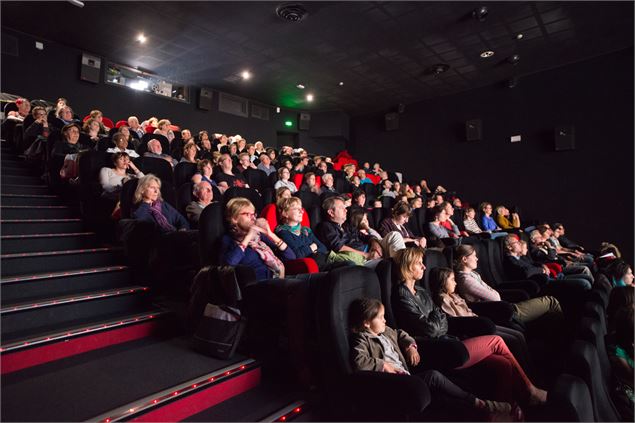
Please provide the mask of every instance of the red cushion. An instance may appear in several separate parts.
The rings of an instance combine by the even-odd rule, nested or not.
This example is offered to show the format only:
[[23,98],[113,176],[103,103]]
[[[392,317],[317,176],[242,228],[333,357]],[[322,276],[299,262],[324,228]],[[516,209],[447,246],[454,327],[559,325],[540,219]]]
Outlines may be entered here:
[[271,203],[269,204],[268,204],[263,208],[261,212],[260,217],[265,218],[268,222],[271,229],[274,230],[277,226],[277,213],[275,204]]
[[110,118],[104,117],[103,116],[102,121],[103,125],[110,129],[114,128],[115,126],[113,122]]
[[303,258],[285,262],[285,269],[287,275],[291,275],[311,273],[316,273],[320,271],[314,259],[310,258]]
[[369,174],[365,175],[373,182],[373,184],[377,185],[381,180],[381,178],[377,175]]
[[316,174],[316,185],[319,189],[321,187],[322,179],[321,181],[321,176],[317,176]]
[[296,173],[293,177],[293,181],[297,188],[299,190],[302,184],[304,175],[301,173]]
[[145,132],[150,134],[154,133],[154,131],[158,128],[149,125],[147,127],[146,125]]
[[128,121],[126,120],[119,120],[115,125],[116,128],[119,128],[123,126],[128,126]]

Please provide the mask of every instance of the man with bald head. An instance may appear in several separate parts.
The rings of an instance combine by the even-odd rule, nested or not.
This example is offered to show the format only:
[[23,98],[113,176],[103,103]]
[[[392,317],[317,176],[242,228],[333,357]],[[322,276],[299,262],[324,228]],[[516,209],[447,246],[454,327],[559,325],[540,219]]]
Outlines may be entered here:
[[193,227],[196,227],[203,209],[213,202],[213,192],[211,184],[206,181],[201,181],[193,186],[193,192],[192,192],[194,199],[186,208],[186,212],[188,220]]
[[144,157],[160,158],[165,160],[169,162],[173,168],[178,162],[169,155],[163,153],[161,144],[159,140],[155,139],[150,139],[147,144],[147,149],[148,151],[144,153]]

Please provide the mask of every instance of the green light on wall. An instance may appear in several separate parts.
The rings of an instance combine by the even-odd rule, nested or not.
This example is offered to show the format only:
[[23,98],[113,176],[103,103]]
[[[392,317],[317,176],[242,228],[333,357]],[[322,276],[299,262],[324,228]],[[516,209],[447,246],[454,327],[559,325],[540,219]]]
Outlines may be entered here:
[[284,123],[285,126],[287,127],[291,127],[293,126],[293,122],[290,120],[286,120]]

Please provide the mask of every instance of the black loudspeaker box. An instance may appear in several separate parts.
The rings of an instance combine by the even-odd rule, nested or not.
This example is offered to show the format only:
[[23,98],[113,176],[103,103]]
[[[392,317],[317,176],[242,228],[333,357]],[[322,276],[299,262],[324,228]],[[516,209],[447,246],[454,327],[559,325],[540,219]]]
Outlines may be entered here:
[[396,112],[393,112],[385,114],[385,130],[388,131],[398,130],[399,128],[399,114]]
[[554,132],[555,144],[555,151],[575,150],[575,134],[573,125],[557,125]]
[[474,119],[466,121],[466,141],[478,141],[482,140],[482,123],[481,119]]
[[299,121],[298,128],[301,130],[309,130],[311,126],[310,124],[311,122],[311,115],[307,113],[300,113],[299,116]]
[[202,87],[199,91],[198,104],[198,108],[204,110],[211,110],[212,108],[212,103],[213,91],[203,88]]

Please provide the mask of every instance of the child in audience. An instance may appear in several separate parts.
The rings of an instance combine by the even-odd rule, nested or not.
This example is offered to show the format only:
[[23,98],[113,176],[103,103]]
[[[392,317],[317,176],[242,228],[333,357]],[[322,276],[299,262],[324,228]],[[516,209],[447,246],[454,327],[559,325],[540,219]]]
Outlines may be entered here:
[[464,226],[467,232],[471,234],[479,234],[483,232],[477,223],[475,219],[476,213],[475,209],[472,207],[468,207],[465,213]]
[[[351,334],[351,359],[354,369],[360,371],[372,371],[408,375],[420,362],[421,358],[419,354],[415,340],[402,330],[395,330],[387,326],[384,318],[385,308],[378,299],[362,298],[352,302],[349,308],[348,318]],[[473,394],[467,392],[456,385],[439,372],[435,370],[427,370],[414,374],[418,377],[422,378],[431,391],[433,401],[445,400],[452,404],[487,412],[491,420],[498,418],[507,420],[511,417],[518,421],[522,419],[522,412],[519,407],[513,407],[509,402],[500,402],[480,399]]]

